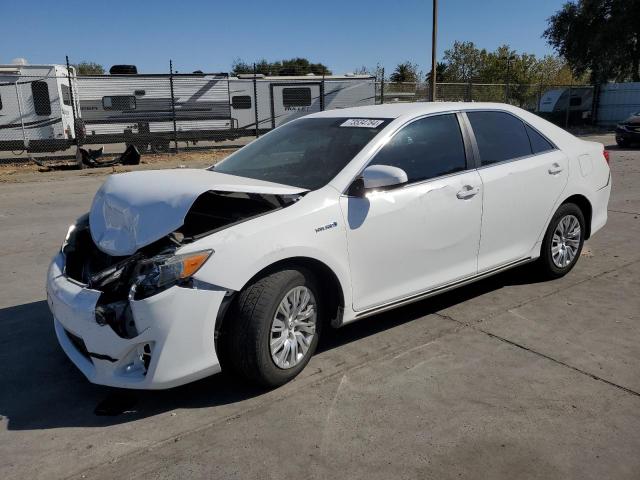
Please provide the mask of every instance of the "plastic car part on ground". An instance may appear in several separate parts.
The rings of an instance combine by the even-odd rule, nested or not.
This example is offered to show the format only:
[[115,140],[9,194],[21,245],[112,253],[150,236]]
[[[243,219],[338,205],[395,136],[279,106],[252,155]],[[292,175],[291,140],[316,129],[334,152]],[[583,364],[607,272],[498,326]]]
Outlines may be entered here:
[[39,166],[47,170],[58,169],[80,169],[100,167],[107,167],[114,166],[119,164],[124,165],[139,165],[141,156],[135,145],[128,145],[124,152],[120,156],[108,159],[99,160],[103,154],[103,147],[97,150],[85,149],[78,146],[75,157],[72,161],[55,163],[45,162],[32,156],[31,160]]

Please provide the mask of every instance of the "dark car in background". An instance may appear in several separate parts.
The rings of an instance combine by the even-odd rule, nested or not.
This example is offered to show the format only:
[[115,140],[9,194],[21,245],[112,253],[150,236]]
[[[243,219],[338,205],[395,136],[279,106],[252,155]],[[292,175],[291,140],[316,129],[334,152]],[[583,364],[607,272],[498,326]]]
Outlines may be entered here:
[[635,144],[640,144],[640,112],[636,112],[625,120],[617,125],[615,130],[616,138],[616,143],[621,147],[626,147]]

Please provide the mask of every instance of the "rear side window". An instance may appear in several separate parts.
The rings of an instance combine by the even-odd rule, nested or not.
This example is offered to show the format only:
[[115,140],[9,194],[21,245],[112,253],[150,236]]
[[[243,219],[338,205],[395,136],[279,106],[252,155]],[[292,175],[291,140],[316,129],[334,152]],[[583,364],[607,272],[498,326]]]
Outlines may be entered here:
[[292,107],[311,106],[311,88],[283,88],[282,95],[283,93],[283,103],[284,107]]
[[250,109],[252,105],[251,98],[251,97],[247,95],[248,96],[233,96],[232,99],[232,108],[237,109]]
[[526,130],[529,137],[530,142],[533,153],[536,154],[552,150],[555,148],[550,142],[539,133],[531,127],[529,125],[525,125]]
[[378,153],[370,164],[375,165],[388,165],[402,168],[407,174],[409,183],[425,180],[465,170],[466,166],[466,160],[463,140],[458,121],[454,114],[445,114],[425,118],[415,121],[400,130]]
[[136,98],[133,96],[108,96],[102,98],[103,108],[106,110],[118,110],[123,111],[136,109]]
[[486,111],[474,111],[467,114],[475,135],[481,159],[481,165],[488,165],[533,154],[524,123],[512,115],[502,112]]
[[43,81],[33,81],[31,85],[35,114],[38,115],[51,115],[51,106],[48,88],[47,83]]

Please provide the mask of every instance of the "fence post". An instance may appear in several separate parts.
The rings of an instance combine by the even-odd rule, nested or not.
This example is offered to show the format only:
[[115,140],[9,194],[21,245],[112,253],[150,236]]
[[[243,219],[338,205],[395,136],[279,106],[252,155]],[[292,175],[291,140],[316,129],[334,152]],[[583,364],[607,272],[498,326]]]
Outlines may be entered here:
[[467,102],[471,102],[472,100],[472,83],[470,82],[469,81],[467,85],[466,100]]
[[565,112],[565,129],[567,129],[569,125],[570,113],[571,100],[572,88],[572,83],[569,88],[566,111]]
[[592,126],[597,124],[597,118],[599,106],[600,92],[600,83],[593,85],[593,98],[592,103],[591,122]]
[[175,149],[175,153],[179,152],[178,151],[177,129],[175,107],[175,98],[174,93],[173,74],[172,61],[170,58],[170,84],[171,104],[173,125],[174,145]]
[[384,68],[382,68],[381,71],[381,90],[380,88],[381,96],[381,104],[384,104],[384,81],[385,75]]
[[253,67],[253,82],[254,104],[255,127],[255,137],[258,138],[259,136],[259,130],[258,109],[257,86],[257,80],[256,75],[257,77],[256,66],[254,62]]
[[320,94],[320,110],[324,112],[325,106],[324,102],[325,98],[325,74],[326,70],[323,66],[322,81],[321,80]]
[[73,90],[73,85],[70,73],[70,69],[69,58],[70,57],[66,56],[67,80],[68,78],[70,96],[70,100],[72,108],[73,123],[74,135],[74,144],[78,145],[80,144],[77,137],[78,130],[76,125],[77,119]]
[[24,123],[24,118],[22,108],[22,99],[19,87],[18,86],[18,80],[16,80],[15,83],[16,96],[21,125],[23,140],[23,144],[24,150],[28,150],[29,146],[29,142],[26,137],[26,133]]
[[536,112],[539,113],[540,113],[540,104],[542,95],[542,91],[543,87],[542,84],[539,84],[537,100],[536,108]]

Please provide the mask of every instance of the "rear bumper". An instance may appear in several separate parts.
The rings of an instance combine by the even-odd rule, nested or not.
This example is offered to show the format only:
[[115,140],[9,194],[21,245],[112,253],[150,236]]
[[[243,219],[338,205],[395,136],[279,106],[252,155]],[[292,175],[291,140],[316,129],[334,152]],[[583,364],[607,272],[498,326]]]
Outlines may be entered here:
[[607,218],[608,205],[612,186],[612,177],[610,172],[607,183],[607,184],[596,191],[592,198],[592,208],[591,235],[592,235],[602,228],[606,224]]
[[621,140],[629,142],[640,142],[640,131],[635,131],[629,130],[625,128],[617,127],[615,131],[616,140],[619,141]]
[[[95,308],[101,293],[75,282],[64,275],[64,255],[58,254],[50,265],[47,277],[47,299],[53,315],[56,334],[62,348],[71,360],[92,383],[117,387],[139,389],[164,389],[187,383],[220,372],[220,367],[214,345],[215,320],[226,293],[223,289],[198,290],[189,288],[173,287],[144,300],[129,301],[138,334],[135,338],[121,338],[109,325],[99,325],[95,319]],[[147,349],[146,365],[139,357]]]

